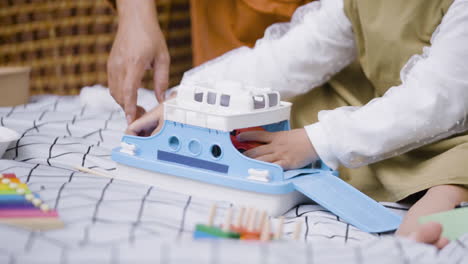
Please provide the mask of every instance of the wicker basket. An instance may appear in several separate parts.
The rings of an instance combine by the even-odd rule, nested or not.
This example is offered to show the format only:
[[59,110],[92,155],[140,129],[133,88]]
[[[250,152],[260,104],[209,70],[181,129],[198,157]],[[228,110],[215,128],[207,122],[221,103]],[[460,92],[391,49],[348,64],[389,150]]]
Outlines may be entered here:
[[[98,83],[107,84],[106,63],[116,29],[116,12],[106,0],[0,0],[0,66],[28,66],[32,67],[31,76],[31,94],[53,93],[63,95],[79,93],[81,87]],[[172,86],[180,81],[182,73],[191,67],[192,63],[189,4],[187,0],[159,0],[157,5],[160,23],[167,40],[171,56],[170,82]],[[152,88],[152,79],[148,71],[144,81],[144,87]]]

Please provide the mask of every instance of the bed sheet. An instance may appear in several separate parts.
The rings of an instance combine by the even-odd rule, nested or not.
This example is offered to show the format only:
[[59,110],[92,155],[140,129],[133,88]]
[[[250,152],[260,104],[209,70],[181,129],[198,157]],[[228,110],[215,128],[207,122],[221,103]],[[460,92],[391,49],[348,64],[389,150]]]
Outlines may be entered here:
[[[261,243],[220,240],[208,242],[191,241],[191,234],[196,223],[206,223],[209,210],[213,201],[172,192],[151,186],[91,175],[76,171],[73,166],[102,169],[111,172],[116,168],[110,157],[110,150],[118,145],[126,125],[123,113],[117,109],[104,111],[80,103],[79,97],[50,96],[34,96],[29,104],[10,108],[0,108],[0,125],[14,129],[21,134],[21,138],[9,147],[0,163],[0,173],[14,173],[23,181],[28,183],[33,192],[37,192],[51,207],[57,209],[66,226],[62,229],[43,232],[31,231],[0,224],[0,263],[81,263],[88,261],[95,263],[281,263],[287,262],[295,263],[468,263],[468,235],[454,242],[441,251],[437,251],[434,247],[398,238],[388,234],[368,234],[349,225],[319,206],[312,204],[299,205],[286,213],[285,237],[290,238],[296,221],[302,221],[302,231],[300,241]],[[220,210],[214,222],[221,223],[225,211],[231,204],[218,202]],[[398,204],[385,203],[387,207],[401,214],[406,213],[406,207]]]

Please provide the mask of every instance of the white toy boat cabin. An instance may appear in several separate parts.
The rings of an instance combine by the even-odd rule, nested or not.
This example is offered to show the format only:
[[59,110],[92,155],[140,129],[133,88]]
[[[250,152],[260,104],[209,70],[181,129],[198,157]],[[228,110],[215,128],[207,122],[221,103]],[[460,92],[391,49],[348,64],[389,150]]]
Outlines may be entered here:
[[235,129],[253,127],[271,124],[289,119],[291,103],[280,101],[280,97],[279,93],[270,89],[264,89],[249,87],[245,87],[238,83],[230,82],[218,82],[214,88],[204,87],[197,85],[186,85],[182,84],[179,88],[177,98],[170,100],[165,103],[165,120],[173,121],[185,124],[224,131],[231,131]]

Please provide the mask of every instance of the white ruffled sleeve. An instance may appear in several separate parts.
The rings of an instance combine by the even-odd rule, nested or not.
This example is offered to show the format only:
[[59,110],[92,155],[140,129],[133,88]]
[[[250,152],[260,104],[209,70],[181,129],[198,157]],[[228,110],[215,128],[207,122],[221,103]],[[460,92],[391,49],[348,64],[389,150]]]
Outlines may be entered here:
[[466,131],[468,127],[467,115],[468,111],[468,0],[456,0],[451,6],[432,38],[430,47],[425,47],[422,55],[414,55],[402,70],[401,75],[402,85],[390,88],[382,97],[374,99],[362,107],[343,107],[328,111],[320,111],[319,116],[319,122],[306,127],[307,132],[317,151],[322,160],[332,168],[337,168],[341,164],[348,167],[357,167],[395,156],[429,143]]
[[228,80],[240,82],[250,86],[271,88],[279,92],[283,98],[287,98],[304,93],[326,82],[329,78],[352,62],[356,57],[356,50],[351,25],[344,12],[343,5],[343,0],[324,0],[314,2],[298,8],[294,14],[290,23],[281,23],[270,26],[266,31],[264,37],[257,42],[254,48],[241,47],[225,54],[218,58],[208,62],[185,73],[182,82],[201,83],[211,83],[221,80]]

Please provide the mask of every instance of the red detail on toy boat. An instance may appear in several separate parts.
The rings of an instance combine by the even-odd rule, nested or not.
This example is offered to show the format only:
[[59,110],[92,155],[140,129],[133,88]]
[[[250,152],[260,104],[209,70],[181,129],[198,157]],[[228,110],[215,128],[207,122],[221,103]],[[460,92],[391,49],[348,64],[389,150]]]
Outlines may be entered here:
[[244,132],[253,131],[266,131],[264,128],[259,126],[260,127],[254,127],[239,129],[233,130],[230,135],[232,143],[237,150],[242,153],[250,149],[263,145],[264,144],[259,142],[253,141],[246,141],[240,142],[237,138],[238,135]]

